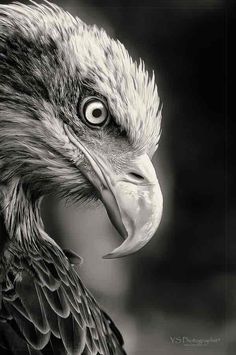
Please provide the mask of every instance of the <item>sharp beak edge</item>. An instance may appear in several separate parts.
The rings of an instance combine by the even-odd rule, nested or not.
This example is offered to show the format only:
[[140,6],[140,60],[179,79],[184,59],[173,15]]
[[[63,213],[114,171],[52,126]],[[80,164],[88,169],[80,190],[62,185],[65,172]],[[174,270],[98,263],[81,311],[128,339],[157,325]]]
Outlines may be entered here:
[[114,173],[107,162],[101,157],[92,155],[85,146],[80,143],[72,134],[70,130],[67,131],[70,137],[84,154],[90,163],[93,169],[93,174],[89,173],[88,170],[81,168],[82,171],[99,192],[99,196],[105,207],[109,217],[112,223],[125,240],[122,244],[110,253],[104,256],[104,258],[116,258],[125,256],[133,253],[144,247],[153,236],[159,225],[161,219],[163,206],[163,200],[161,191],[154,168],[149,158],[146,154],[140,156],[133,161],[127,172],[123,175],[118,175]]

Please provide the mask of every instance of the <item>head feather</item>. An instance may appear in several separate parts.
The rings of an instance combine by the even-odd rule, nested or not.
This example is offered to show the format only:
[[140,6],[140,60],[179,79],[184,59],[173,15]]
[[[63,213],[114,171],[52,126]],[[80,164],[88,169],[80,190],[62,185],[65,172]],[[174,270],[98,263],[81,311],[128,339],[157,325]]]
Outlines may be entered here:
[[[68,88],[74,96],[79,95],[78,84],[85,85],[103,96],[107,99],[111,113],[116,122],[126,131],[131,143],[137,148],[153,151],[159,139],[160,133],[161,115],[160,102],[154,76],[150,77],[142,60],[138,63],[133,61],[123,44],[116,40],[110,38],[103,29],[100,29],[96,26],[88,26],[77,17],[74,17],[59,7],[46,1],[43,5],[33,3],[29,6],[17,3],[5,6],[0,5],[0,41],[4,42],[12,36],[18,36],[18,41],[22,51],[28,42],[28,51],[31,45],[31,54],[34,50],[38,58],[34,57],[31,62],[22,62],[19,52],[19,58],[15,58],[19,67],[25,65],[25,69],[31,77],[38,78],[38,82],[27,82],[27,76],[21,78],[19,73],[14,73],[14,80],[25,81],[29,87],[33,86],[40,91],[38,83],[44,84],[44,92],[50,92],[50,98],[57,104],[61,104],[63,99],[68,98]],[[1,51],[2,58],[5,52]],[[40,56],[40,51],[45,51]]]

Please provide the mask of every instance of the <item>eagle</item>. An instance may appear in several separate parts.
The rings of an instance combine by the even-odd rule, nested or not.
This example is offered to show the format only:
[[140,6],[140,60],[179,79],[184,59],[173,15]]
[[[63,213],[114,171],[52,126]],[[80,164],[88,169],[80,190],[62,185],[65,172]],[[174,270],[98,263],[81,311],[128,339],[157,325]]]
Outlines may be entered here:
[[114,355],[125,354],[122,336],[112,320],[99,305],[79,278],[79,257],[72,251],[63,249],[46,233],[41,215],[40,205],[44,197],[52,193],[75,204],[81,201],[101,201],[112,223],[125,241],[103,258],[114,258],[126,256],[139,250],[151,239],[158,227],[161,219],[163,199],[159,183],[151,159],[158,146],[161,130],[162,106],[155,81],[154,73],[149,74],[142,60],[134,61],[122,43],[109,37],[106,32],[95,25],[88,25],[56,5],[46,1],[42,5],[32,2],[28,5],[17,3],[0,6],[0,344],[1,354],[43,354]]

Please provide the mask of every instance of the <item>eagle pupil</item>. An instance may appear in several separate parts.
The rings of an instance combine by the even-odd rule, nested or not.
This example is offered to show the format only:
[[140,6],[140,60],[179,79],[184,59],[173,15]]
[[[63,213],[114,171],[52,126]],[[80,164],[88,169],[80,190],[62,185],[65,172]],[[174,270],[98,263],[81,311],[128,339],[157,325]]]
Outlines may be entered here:
[[94,109],[92,113],[95,118],[96,118],[100,117],[102,113],[101,109],[97,108],[98,109]]

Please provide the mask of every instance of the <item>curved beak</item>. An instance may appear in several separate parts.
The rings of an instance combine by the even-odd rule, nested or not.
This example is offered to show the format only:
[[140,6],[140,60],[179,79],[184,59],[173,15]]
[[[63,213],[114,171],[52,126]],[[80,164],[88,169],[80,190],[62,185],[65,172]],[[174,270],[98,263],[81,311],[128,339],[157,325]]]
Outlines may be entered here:
[[90,153],[87,148],[83,145],[73,136],[72,137],[74,142],[82,151],[90,163],[93,171],[89,173],[88,169],[81,167],[83,173],[96,188],[112,223],[125,240],[121,245],[110,253],[104,256],[104,258],[114,258],[126,256],[139,250],[151,239],[159,225],[162,214],[163,201],[161,191],[154,168],[149,158],[146,154],[140,156],[133,160],[129,169],[124,175],[119,175],[115,174],[109,164],[103,157],[96,155]]

